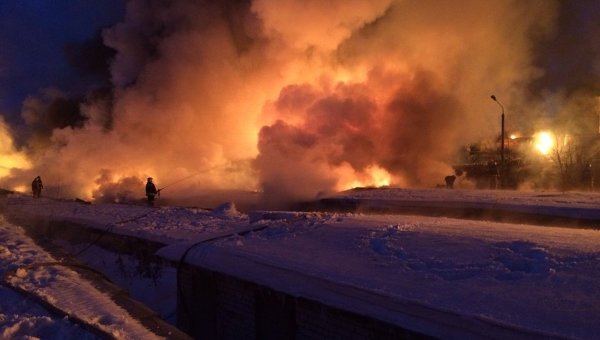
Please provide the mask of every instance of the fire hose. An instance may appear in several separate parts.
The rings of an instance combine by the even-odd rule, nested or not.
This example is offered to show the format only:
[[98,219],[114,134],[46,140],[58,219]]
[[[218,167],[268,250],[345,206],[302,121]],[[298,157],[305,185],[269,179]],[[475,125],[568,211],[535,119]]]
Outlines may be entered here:
[[164,186],[157,190],[156,194],[159,198],[160,196],[160,192],[166,188],[170,187],[185,181],[196,176],[209,171],[220,168],[224,167],[228,164],[219,164],[221,165],[216,165],[212,167],[206,168],[179,179]]

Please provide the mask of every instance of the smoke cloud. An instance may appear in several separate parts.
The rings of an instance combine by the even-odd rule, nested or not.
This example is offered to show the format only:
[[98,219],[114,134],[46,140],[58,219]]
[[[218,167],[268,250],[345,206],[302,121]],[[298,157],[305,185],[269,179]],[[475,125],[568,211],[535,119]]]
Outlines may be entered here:
[[[312,199],[318,194],[359,185],[433,186],[452,171],[459,147],[471,141],[496,136],[500,119],[497,105],[488,98],[494,92],[510,111],[513,124],[533,120],[542,104],[532,104],[528,86],[545,74],[537,65],[536,46],[554,35],[559,8],[557,1],[496,1],[493,6],[477,0],[441,1],[363,0],[341,1],[271,0],[173,1],[130,0],[124,21],[103,31],[103,44],[116,51],[110,65],[111,93],[81,102],[78,116],[67,108],[59,109],[70,121],[67,125],[45,120],[48,144],[32,143],[26,148],[34,168],[15,168],[1,179],[3,185],[16,186],[40,174],[63,195],[112,200],[143,195],[143,180],[151,175],[159,187],[168,186],[163,195],[190,197],[212,190],[262,191],[268,199],[266,203]],[[31,102],[23,108],[27,123],[35,130],[42,120],[40,104]]]

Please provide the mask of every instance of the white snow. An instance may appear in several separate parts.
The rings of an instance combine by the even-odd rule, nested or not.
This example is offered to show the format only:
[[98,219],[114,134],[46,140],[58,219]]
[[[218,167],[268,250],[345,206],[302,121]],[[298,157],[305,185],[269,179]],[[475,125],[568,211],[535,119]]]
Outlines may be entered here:
[[[245,214],[238,212],[231,203],[212,210],[171,207],[150,208],[142,206],[110,204],[85,204],[13,195],[0,199],[0,206],[7,215],[48,217],[82,224],[113,232],[162,242],[166,245],[158,254],[177,262],[184,253],[188,262],[250,279],[276,289],[366,314],[440,337],[458,336],[464,320],[476,320],[492,326],[480,332],[490,331],[497,326],[551,336],[594,339],[600,331],[600,230],[409,215],[258,211]],[[590,219],[600,218],[600,194],[580,192],[532,192],[429,189],[388,189],[358,190],[341,193],[336,196],[373,205],[389,203],[461,207],[482,207]],[[48,328],[58,329],[65,334],[84,332],[80,327],[46,312],[4,286],[0,286],[0,336],[37,336]],[[101,267],[114,280],[159,312],[166,319],[172,318],[175,298],[173,271],[164,271],[154,289],[147,288],[148,280],[133,280],[128,258],[119,264],[93,246],[80,257],[96,267]],[[9,277],[55,301],[75,298],[81,300],[102,299],[102,295],[87,287],[81,292],[62,293],[57,283],[67,279],[83,287],[86,283],[64,267],[42,267]],[[29,240],[19,227],[2,220],[0,255],[2,275],[26,265],[55,260]],[[101,322],[109,332],[135,333],[134,321],[123,319],[117,305],[95,312],[106,316]]]
[[[38,246],[24,234],[22,229],[0,219],[0,262],[2,266],[3,281],[18,289],[29,292],[66,313],[99,329],[106,334],[122,339],[155,339],[159,338],[145,328],[112,301],[110,297],[98,291],[88,281],[80,279],[79,275],[67,267],[57,265],[58,261]],[[0,307],[0,323],[2,330],[0,334],[2,338],[48,335],[49,328],[54,328],[54,332],[65,335],[73,332],[73,336],[82,337],[89,336],[84,331],[60,318],[54,321],[45,313],[31,303],[23,303],[23,309],[17,309],[9,302],[16,300],[14,291],[4,285],[0,287],[2,299]]]

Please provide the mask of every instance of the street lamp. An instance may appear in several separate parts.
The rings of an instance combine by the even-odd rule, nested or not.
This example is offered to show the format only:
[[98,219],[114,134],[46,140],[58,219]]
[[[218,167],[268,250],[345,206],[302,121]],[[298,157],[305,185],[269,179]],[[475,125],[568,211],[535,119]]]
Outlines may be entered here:
[[502,110],[501,117],[501,186],[503,189],[504,185],[505,165],[505,117],[504,108],[502,104],[498,101],[495,95],[491,95],[491,99],[493,99],[500,106]]

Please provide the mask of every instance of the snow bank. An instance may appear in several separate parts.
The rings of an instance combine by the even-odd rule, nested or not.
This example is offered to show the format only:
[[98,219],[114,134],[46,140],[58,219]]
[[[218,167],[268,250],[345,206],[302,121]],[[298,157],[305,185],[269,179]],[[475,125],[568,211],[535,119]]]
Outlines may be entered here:
[[[600,284],[600,231],[596,230],[405,215],[368,215],[341,213],[256,211],[247,215],[237,212],[234,204],[228,203],[213,211],[174,207],[152,208],[140,206],[82,204],[8,196],[3,204],[9,214],[31,214],[36,216],[74,221],[102,228],[110,223],[113,232],[161,241],[166,245],[158,255],[177,262],[185,255],[186,262],[250,280],[296,296],[303,296],[441,337],[447,336],[455,319],[462,328],[467,320],[530,334],[576,338],[595,338],[600,332]],[[500,191],[412,190],[355,190],[342,194],[337,198],[422,202],[449,202],[455,204],[511,204],[531,212],[543,206],[550,212],[562,209],[588,209],[593,217],[599,213],[595,205],[599,196],[594,193],[521,193]],[[436,313],[442,313],[435,322],[447,325],[439,328],[419,322]],[[430,311],[415,318],[416,310]]]

